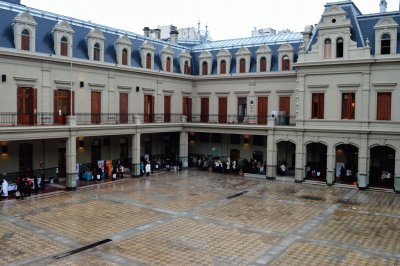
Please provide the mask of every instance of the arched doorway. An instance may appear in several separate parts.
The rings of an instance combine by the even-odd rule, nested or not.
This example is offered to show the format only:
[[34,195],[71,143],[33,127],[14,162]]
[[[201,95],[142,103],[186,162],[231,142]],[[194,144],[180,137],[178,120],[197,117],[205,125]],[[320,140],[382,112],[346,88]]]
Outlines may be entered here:
[[32,177],[33,171],[33,145],[28,143],[24,143],[19,146],[19,172],[22,177]]
[[376,146],[370,149],[370,160],[369,183],[370,187],[379,187],[392,189],[394,186],[394,181],[395,159],[395,155],[396,153],[394,149],[387,146]]
[[296,146],[294,143],[287,141],[282,141],[278,143],[277,144],[277,174],[280,176],[294,176],[295,174],[295,156]]
[[335,170],[336,182],[340,183],[351,184],[357,181],[358,165],[358,154],[359,150],[356,146],[349,144],[341,144],[336,147],[336,157]]
[[313,180],[322,181],[326,181],[327,158],[327,146],[321,143],[311,143],[306,146],[307,153],[306,154],[306,178]]

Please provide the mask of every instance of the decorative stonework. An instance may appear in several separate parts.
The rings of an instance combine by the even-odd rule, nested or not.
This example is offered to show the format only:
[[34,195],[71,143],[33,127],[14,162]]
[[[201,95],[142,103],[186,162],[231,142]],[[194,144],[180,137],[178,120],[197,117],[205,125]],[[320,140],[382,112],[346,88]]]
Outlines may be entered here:
[[390,54],[396,54],[397,50],[397,33],[399,25],[398,24],[393,18],[389,17],[384,17],[379,20],[374,27],[375,33],[375,54],[377,55],[381,55],[381,45],[382,39],[385,34],[388,34],[390,37]]
[[240,73],[240,62],[241,60],[245,60],[245,73],[248,73],[250,70],[250,65],[251,53],[248,48],[244,47],[241,47],[236,53],[236,69],[237,73]]
[[212,66],[212,62],[213,58],[211,53],[208,51],[203,51],[199,56],[199,75],[203,75],[202,70],[203,63],[206,62],[208,67],[207,70],[207,75],[209,75],[211,74]]
[[73,37],[74,31],[71,26],[67,22],[63,21],[59,21],[54,27],[52,33],[53,34],[54,48],[55,54],[59,56],[61,55],[61,41],[64,36],[67,39],[68,43],[68,55],[72,57],[72,53],[73,49],[72,50],[73,42]]
[[35,51],[36,35],[36,28],[37,24],[33,17],[28,13],[26,12],[22,12],[15,17],[13,21],[14,40],[14,44],[16,49],[21,50],[21,36],[23,31],[26,30],[29,32],[30,41],[29,42],[30,51],[34,52]]
[[271,49],[266,45],[261,45],[258,49],[256,53],[257,55],[257,71],[259,74],[260,70],[260,61],[264,56],[266,59],[266,65],[267,63],[266,70],[268,72],[270,72],[271,67],[272,53]]
[[230,52],[226,49],[222,49],[218,52],[217,57],[217,74],[221,74],[221,61],[223,61],[224,60],[226,64],[226,73],[224,74],[228,74],[230,73],[231,63],[231,59],[232,57]]
[[142,67],[145,68],[146,68],[146,59],[148,54],[150,54],[151,58],[151,65],[150,69],[153,69],[154,67],[154,53],[155,49],[153,43],[150,41],[145,41],[140,47],[140,51]]
[[184,50],[180,53],[180,70],[182,74],[184,74],[185,64],[186,63],[190,70],[191,68],[191,61],[192,57],[189,52],[190,51]]
[[98,29],[94,29],[90,31],[87,36],[87,40],[88,52],[89,60],[94,60],[94,50],[96,43],[99,47],[100,51],[100,57],[98,61],[103,62],[104,62],[104,42],[105,38],[102,32]]
[[168,45],[166,47],[165,45],[161,51],[161,55],[162,67],[163,71],[168,71],[167,68],[167,63],[169,57],[170,63],[170,68],[169,72],[173,72],[173,62],[174,52],[172,48]]
[[130,66],[131,64],[131,52],[132,44],[128,36],[127,35],[123,35],[119,37],[119,38],[115,43],[115,48],[117,56],[117,60],[118,64],[122,65],[123,63],[122,56],[123,58],[123,50],[126,49],[127,53],[127,65]]

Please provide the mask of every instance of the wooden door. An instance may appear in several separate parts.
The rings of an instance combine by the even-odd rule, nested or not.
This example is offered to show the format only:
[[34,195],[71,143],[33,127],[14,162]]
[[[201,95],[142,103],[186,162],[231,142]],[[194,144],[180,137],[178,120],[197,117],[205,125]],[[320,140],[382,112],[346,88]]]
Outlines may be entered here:
[[167,95],[165,95],[164,98],[164,122],[171,122],[171,96]]
[[221,123],[227,123],[227,97],[220,97],[219,100],[219,105],[218,122]]
[[127,123],[128,121],[128,100],[129,94],[127,93],[120,93],[120,123],[123,124]]
[[279,111],[284,112],[284,123],[282,124],[289,124],[290,112],[290,96],[281,96],[279,99]]
[[33,88],[22,87],[18,87],[17,92],[17,119],[18,125],[32,125],[36,123],[36,116],[35,114],[37,106],[37,90]]
[[144,105],[144,122],[149,123],[154,122],[154,96],[150,95],[145,95],[144,100],[145,100]]
[[247,114],[247,98],[245,97],[242,97],[238,98],[238,123],[243,123],[245,118]]
[[183,115],[187,117],[187,122],[192,122],[192,99],[188,97],[183,97],[183,101],[182,114]]
[[201,122],[206,123],[208,123],[209,119],[209,98],[201,98]]
[[258,124],[267,124],[268,112],[268,97],[258,97]]
[[101,92],[93,91],[91,93],[91,123],[94,124],[100,124],[101,122]]
[[[70,115],[71,115],[71,92],[68,90],[54,90],[54,123],[57,124],[65,125],[66,123],[66,117]],[[72,108],[74,112],[74,92],[72,92]]]

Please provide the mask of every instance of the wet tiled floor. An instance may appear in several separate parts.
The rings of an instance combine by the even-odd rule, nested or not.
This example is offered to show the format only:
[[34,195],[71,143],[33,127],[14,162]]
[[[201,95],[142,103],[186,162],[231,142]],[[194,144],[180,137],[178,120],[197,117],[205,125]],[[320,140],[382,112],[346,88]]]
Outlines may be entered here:
[[[400,196],[393,193],[370,191],[359,191],[353,188],[329,187],[325,185],[305,184],[296,184],[292,182],[270,181],[256,178],[225,175],[196,171],[164,172],[144,178],[123,180],[80,188],[76,191],[42,195],[21,201],[9,200],[0,203],[0,258],[3,265],[254,265],[400,265]],[[109,242],[96,245],[102,239]]]

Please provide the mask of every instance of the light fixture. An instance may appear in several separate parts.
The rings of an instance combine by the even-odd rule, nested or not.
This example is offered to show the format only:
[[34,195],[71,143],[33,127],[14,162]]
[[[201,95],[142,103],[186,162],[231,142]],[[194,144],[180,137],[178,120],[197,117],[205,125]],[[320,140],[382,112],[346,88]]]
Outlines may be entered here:
[[4,73],[2,76],[2,82],[6,82],[6,75]]
[[136,92],[139,92],[140,89],[138,85],[136,88]]
[[84,86],[84,81],[80,81],[80,88],[83,88]]
[[82,140],[80,141],[79,142],[79,148],[82,149],[84,148],[84,141]]

